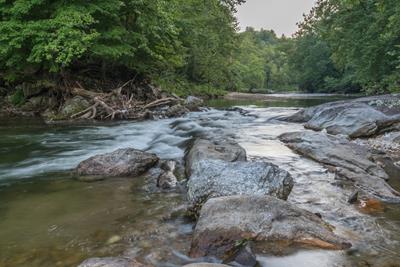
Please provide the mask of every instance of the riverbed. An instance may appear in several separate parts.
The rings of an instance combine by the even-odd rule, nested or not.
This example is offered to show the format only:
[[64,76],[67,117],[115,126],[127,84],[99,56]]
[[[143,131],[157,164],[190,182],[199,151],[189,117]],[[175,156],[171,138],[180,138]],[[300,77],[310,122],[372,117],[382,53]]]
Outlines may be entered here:
[[[282,133],[303,130],[303,125],[278,121],[278,117],[292,114],[300,108],[340,99],[340,96],[283,97],[271,99],[217,100],[209,103],[216,109],[188,114],[184,118],[155,121],[81,125],[47,125],[35,120],[0,120],[0,267],[11,266],[75,266],[87,257],[127,255],[158,266],[180,266],[191,261],[185,257],[190,245],[193,223],[184,217],[184,192],[163,193],[152,190],[149,178],[115,178],[93,183],[78,182],[71,171],[81,161],[94,155],[128,147],[146,150],[155,153],[164,159],[179,159],[183,157],[186,144],[192,137],[205,135],[211,132],[234,138],[244,147],[252,160],[270,161],[289,171],[296,182],[288,201],[319,214],[336,228],[335,232],[353,242],[353,248],[345,252],[310,250],[298,251],[289,255],[258,255],[261,265],[270,267],[391,266],[399,266],[400,258],[400,207],[395,205],[386,206],[385,210],[374,214],[366,214],[346,202],[353,188],[343,188],[336,184],[332,175],[321,165],[294,153],[276,138]],[[237,105],[246,110],[246,116],[234,110],[223,110]]]

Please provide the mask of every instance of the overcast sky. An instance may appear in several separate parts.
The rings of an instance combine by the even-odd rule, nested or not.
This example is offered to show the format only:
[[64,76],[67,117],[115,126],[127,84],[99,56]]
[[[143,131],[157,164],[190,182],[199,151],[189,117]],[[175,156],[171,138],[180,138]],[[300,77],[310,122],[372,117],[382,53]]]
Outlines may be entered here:
[[243,30],[248,26],[252,26],[257,29],[261,28],[268,29],[272,29],[279,35],[284,34],[289,36],[296,32],[297,28],[296,23],[302,19],[302,13],[308,13],[316,0],[246,0],[248,2],[239,7],[237,16],[242,30]]

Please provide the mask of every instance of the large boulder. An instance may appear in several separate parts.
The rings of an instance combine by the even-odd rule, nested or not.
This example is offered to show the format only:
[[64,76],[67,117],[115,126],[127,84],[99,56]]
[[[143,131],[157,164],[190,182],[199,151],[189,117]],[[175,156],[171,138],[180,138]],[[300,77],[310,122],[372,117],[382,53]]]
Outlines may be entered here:
[[400,95],[387,95],[383,96],[379,96],[363,98],[353,100],[333,102],[324,104],[318,106],[305,109],[289,117],[284,120],[295,122],[306,122],[305,127],[311,129],[319,131],[325,129],[328,133],[336,135],[341,134],[347,135],[352,138],[361,137],[366,137],[378,134],[390,130],[392,125],[400,122]]
[[185,156],[185,167],[187,176],[189,177],[196,166],[198,162],[204,159],[219,159],[225,161],[231,162],[240,161],[246,161],[246,150],[233,140],[229,139],[219,138],[203,139],[199,139],[195,139],[189,147]]
[[188,198],[195,212],[206,201],[211,198],[234,195],[256,195],[260,196],[269,195],[286,200],[290,193],[293,186],[293,180],[290,174],[286,171],[273,164],[264,162],[246,162],[240,161],[234,162],[230,162],[214,159],[204,159],[194,164],[195,168],[188,182]]
[[144,173],[157,164],[159,158],[154,154],[131,148],[127,148],[125,149],[119,149],[113,152],[92,157],[80,163],[76,170],[79,175],[87,176],[120,177],[135,177]]
[[344,178],[353,182],[355,186],[364,192],[385,201],[394,202],[400,202],[399,193],[397,192],[386,183],[388,176],[384,170],[379,165],[373,161],[374,156],[368,148],[349,141],[343,137],[324,134],[325,133],[319,132],[305,131],[303,132],[286,133],[280,136],[280,140],[286,144],[290,148],[299,153],[323,164],[324,164],[335,171],[337,178]]
[[126,258],[118,257],[108,257],[106,258],[92,258],[88,259],[81,263],[78,267],[144,267],[147,266],[135,260]]
[[267,196],[245,196],[231,196],[211,199],[206,202],[201,211],[200,217],[195,228],[190,252],[190,256],[195,258],[207,256],[213,256],[225,260],[249,242],[254,242],[256,247],[264,252],[273,252],[273,248],[293,246],[300,246],[338,250],[350,248],[351,244],[342,238],[334,234],[331,226],[324,222],[319,216],[276,198]]

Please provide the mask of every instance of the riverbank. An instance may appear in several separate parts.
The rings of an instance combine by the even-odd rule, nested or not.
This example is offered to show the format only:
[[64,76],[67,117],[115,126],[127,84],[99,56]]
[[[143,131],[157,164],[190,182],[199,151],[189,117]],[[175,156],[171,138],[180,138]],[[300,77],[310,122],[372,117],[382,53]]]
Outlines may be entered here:
[[125,120],[136,121],[152,119],[158,119],[183,116],[182,115],[191,111],[197,111],[203,102],[200,98],[189,96],[183,99],[174,94],[168,93],[153,85],[146,81],[138,82],[134,80],[130,80],[124,83],[114,81],[115,87],[107,89],[99,90],[94,89],[90,90],[85,89],[77,80],[74,85],[54,87],[54,85],[31,84],[25,83],[18,86],[8,94],[4,94],[0,95],[0,116],[5,117],[38,117],[49,123],[70,121],[102,121]]

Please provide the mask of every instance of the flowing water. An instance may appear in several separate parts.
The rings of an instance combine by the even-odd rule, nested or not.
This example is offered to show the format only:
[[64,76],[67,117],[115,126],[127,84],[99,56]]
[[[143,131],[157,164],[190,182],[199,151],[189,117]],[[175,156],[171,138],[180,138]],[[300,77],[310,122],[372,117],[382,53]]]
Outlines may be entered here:
[[87,257],[127,255],[160,266],[179,266],[190,261],[184,256],[189,249],[193,223],[183,217],[184,194],[178,193],[162,193],[151,190],[151,181],[147,177],[110,179],[94,183],[84,183],[76,181],[71,170],[83,159],[120,148],[132,147],[157,153],[161,158],[170,159],[182,158],[187,141],[193,137],[208,134],[223,134],[236,139],[247,151],[250,159],[270,161],[291,172],[296,182],[289,201],[301,207],[321,214],[323,218],[336,227],[336,232],[353,242],[353,248],[347,252],[304,250],[288,255],[259,255],[260,265],[269,267],[400,266],[400,206],[387,206],[384,212],[373,214],[364,214],[345,201],[352,192],[351,188],[342,188],[335,184],[332,176],[322,165],[295,154],[276,139],[281,133],[302,130],[302,125],[277,121],[277,117],[294,113],[300,107],[318,104],[337,98],[322,97],[309,99],[286,99],[271,102],[249,101],[214,101],[210,104],[219,108],[240,105],[249,113],[245,116],[236,111],[212,109],[206,112],[192,113],[183,118],[157,121],[92,125],[45,125],[39,121],[0,121],[0,267],[11,266],[75,266]]

